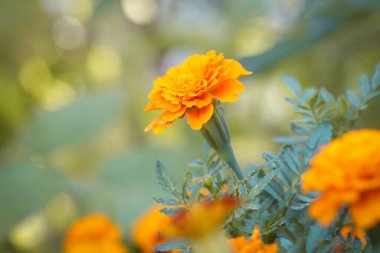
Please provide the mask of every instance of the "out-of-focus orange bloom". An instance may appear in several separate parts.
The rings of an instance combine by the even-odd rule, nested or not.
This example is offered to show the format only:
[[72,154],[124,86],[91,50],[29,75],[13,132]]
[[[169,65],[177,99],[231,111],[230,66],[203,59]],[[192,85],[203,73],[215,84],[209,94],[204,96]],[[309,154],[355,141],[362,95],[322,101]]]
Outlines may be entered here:
[[380,220],[380,130],[357,130],[345,134],[341,137],[322,147],[319,153],[314,156],[311,161],[311,167],[304,175],[302,179],[303,192],[317,191],[321,192],[321,196],[310,205],[309,212],[311,217],[318,220],[322,225],[326,226],[332,223],[339,210],[343,206],[348,206],[350,215],[356,226],[365,229],[375,226]]
[[[361,229],[354,229],[353,227],[349,226],[343,226],[340,231],[344,240],[348,241],[348,237],[351,232],[351,238],[357,238],[361,241],[363,250],[366,247],[367,243],[367,241],[365,235],[365,231]],[[347,250],[345,246],[341,244],[336,244],[333,248],[333,252],[336,253],[342,253],[347,251],[345,250]]]
[[105,216],[97,214],[93,214],[78,220],[70,227],[64,240],[63,251],[65,253],[126,253],[128,252],[127,248],[123,245],[121,235],[121,230],[108,219]]
[[227,197],[228,198],[210,201],[203,201],[189,209],[180,212],[171,220],[169,225],[164,230],[165,236],[169,238],[182,237],[193,239],[203,237],[216,231],[221,228],[221,226],[225,221],[228,216],[240,203],[239,199]]
[[169,225],[172,218],[167,216],[159,211],[165,207],[165,206],[157,204],[152,207],[145,213],[135,222],[134,227],[132,233],[133,241],[140,249],[144,253],[154,253],[153,248],[158,245],[165,242],[164,237],[162,231],[165,227]]
[[187,113],[187,121],[191,128],[198,131],[212,116],[214,109],[213,103],[216,99],[222,102],[235,102],[237,99],[237,94],[244,90],[243,84],[236,79],[253,73],[246,70],[237,61],[230,59],[224,59],[223,54],[218,54],[214,51],[210,51],[205,55],[195,55],[191,56],[183,63],[179,66],[169,69],[164,77],[158,77],[154,82],[154,88],[148,97],[151,101],[145,109],[145,111],[158,110],[162,110],[162,114],[147,127],[146,126],[145,131],[153,130],[155,133],[159,133],[171,126],[176,119],[184,117]]
[[251,238],[247,239],[243,236],[238,237],[236,238],[230,239],[230,243],[235,253],[276,253],[278,250],[278,245],[275,243],[265,245],[260,236],[260,232],[259,228],[254,228]]

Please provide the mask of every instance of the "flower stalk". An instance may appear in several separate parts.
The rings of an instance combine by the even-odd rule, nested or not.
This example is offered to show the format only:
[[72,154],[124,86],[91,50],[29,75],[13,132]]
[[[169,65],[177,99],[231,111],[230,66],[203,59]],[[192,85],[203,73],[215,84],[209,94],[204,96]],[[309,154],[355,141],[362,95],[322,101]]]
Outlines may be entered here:
[[237,178],[240,180],[244,180],[244,175],[235,157],[231,143],[229,130],[225,121],[222,109],[220,107],[218,102],[214,102],[214,112],[212,116],[208,122],[204,124],[202,129],[200,131],[202,135],[208,143],[216,152],[228,165],[232,170]]

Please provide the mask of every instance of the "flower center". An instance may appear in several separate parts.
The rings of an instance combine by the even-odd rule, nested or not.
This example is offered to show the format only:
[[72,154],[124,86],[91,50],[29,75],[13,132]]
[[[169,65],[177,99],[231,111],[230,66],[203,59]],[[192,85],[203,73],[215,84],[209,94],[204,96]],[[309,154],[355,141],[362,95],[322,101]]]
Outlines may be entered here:
[[174,88],[177,94],[182,96],[189,93],[189,92],[197,90],[201,87],[202,82],[202,78],[192,73],[182,73],[178,78]]

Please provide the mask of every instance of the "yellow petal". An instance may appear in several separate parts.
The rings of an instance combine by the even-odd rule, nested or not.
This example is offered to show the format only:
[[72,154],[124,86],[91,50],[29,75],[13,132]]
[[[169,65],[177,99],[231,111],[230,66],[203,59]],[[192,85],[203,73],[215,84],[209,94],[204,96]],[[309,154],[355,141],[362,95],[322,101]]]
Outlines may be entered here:
[[380,220],[380,203],[379,198],[380,194],[380,190],[375,190],[377,191],[372,191],[367,193],[362,196],[358,202],[350,206],[350,213],[353,220],[356,225],[360,227],[365,229],[370,228],[376,225]]
[[144,132],[147,132],[153,130],[153,131],[155,134],[159,134],[163,132],[165,129],[170,127],[173,125],[174,121],[165,121],[162,119],[162,115],[161,115],[149,124],[144,130]]
[[216,88],[211,91],[212,95],[213,95],[222,102],[236,102],[238,98],[237,94],[241,92],[245,89],[244,85],[239,81],[235,79],[228,79],[223,82],[219,84]]
[[238,78],[252,74],[254,72],[246,70],[240,63],[234,60],[229,59],[224,61],[228,64],[228,66],[229,70],[227,74],[228,78]]
[[173,121],[178,118],[183,117],[184,114],[187,108],[185,107],[187,106],[182,106],[178,111],[174,112],[167,111],[162,114],[162,118],[160,118],[164,121]]
[[195,106],[199,108],[205,107],[206,106],[212,103],[212,101],[213,97],[208,93],[206,93],[201,96],[193,98],[191,98],[191,100],[186,101],[182,101],[183,104],[190,108],[191,107]]
[[202,128],[203,124],[207,122],[211,117],[213,113],[214,109],[213,105],[211,104],[209,104],[209,105],[202,108],[200,108],[194,107],[189,110],[188,111],[188,116],[187,121],[190,126],[193,130],[198,130]]

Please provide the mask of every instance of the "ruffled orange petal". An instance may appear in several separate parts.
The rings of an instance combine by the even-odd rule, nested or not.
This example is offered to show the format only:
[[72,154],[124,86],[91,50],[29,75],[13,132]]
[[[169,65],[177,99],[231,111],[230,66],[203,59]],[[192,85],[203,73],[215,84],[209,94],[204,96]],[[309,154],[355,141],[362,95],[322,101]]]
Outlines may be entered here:
[[213,95],[222,102],[236,102],[238,98],[237,94],[241,92],[245,89],[244,85],[239,81],[235,79],[228,79],[221,83],[214,89],[211,91],[212,95]]
[[[309,210],[309,216],[315,219],[318,219],[319,223],[323,226],[327,226],[332,223],[332,222],[335,218],[338,211],[341,205],[338,203],[332,202],[327,199],[327,201],[325,196],[321,196],[310,205]],[[327,203],[328,204],[328,208],[326,208]]]
[[229,59],[231,60],[225,60],[225,64],[228,66],[229,70],[227,74],[227,77],[230,78],[238,78],[252,74],[254,72],[246,70],[239,62]]
[[207,122],[211,117],[213,113],[214,109],[214,105],[210,104],[202,108],[200,108],[194,107],[187,111],[188,116],[187,121],[190,126],[193,130],[198,130],[202,128],[203,124]]
[[204,107],[212,103],[212,101],[213,97],[208,93],[206,93],[201,96],[193,98],[187,101],[182,101],[183,104],[190,108],[191,107],[195,106],[199,108],[200,108]]
[[380,221],[380,203],[379,199],[380,193],[380,190],[368,192],[363,194],[359,201],[351,206],[350,211],[351,216],[357,226],[365,229],[372,227]]
[[186,106],[182,106],[178,111],[174,112],[167,111],[162,114],[161,118],[162,120],[167,122],[170,121],[174,121],[175,119],[183,117],[186,110],[187,109]]
[[149,102],[147,106],[146,107],[145,109],[144,107],[144,112],[149,111],[160,109],[155,105],[155,103],[151,101],[152,102]]
[[153,131],[155,134],[159,134],[165,130],[165,129],[170,127],[173,125],[174,121],[165,121],[162,119],[162,115],[161,115],[149,124],[144,130],[144,132],[147,132],[153,130]]

